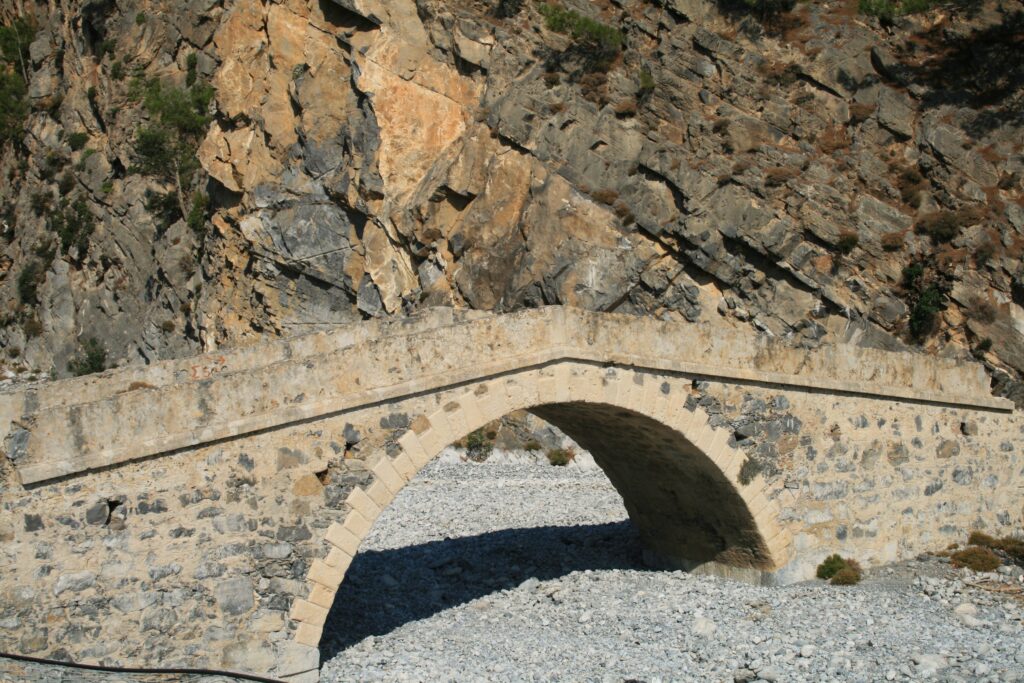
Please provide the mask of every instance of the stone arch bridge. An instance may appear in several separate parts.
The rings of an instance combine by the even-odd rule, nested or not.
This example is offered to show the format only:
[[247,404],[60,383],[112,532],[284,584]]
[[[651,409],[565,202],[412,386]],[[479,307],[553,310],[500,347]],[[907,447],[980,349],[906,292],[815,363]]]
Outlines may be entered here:
[[199,667],[252,672],[290,680],[317,680],[321,630],[347,568],[376,517],[410,478],[445,446],[513,410],[528,409],[564,430],[590,451],[619,492],[647,548],[668,563],[773,583],[804,579],[825,554],[839,552],[873,565],[964,540],[971,528],[1006,534],[1021,528],[1022,432],[1024,422],[1007,401],[992,397],[980,365],[845,346],[797,350],[725,323],[689,325],[547,307],[501,316],[438,309],[407,320],[369,323],[238,350],[45,384],[0,396],[0,503],[0,651],[133,667]]

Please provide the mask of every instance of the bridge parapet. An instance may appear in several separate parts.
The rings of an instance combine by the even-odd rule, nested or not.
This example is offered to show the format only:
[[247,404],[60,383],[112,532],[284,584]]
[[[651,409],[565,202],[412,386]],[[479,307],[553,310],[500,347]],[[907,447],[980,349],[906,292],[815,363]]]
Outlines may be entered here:
[[[464,314],[438,308],[419,318],[369,324],[335,332],[308,335],[231,352],[114,371],[92,378],[70,380],[0,397],[0,430],[6,429],[6,450],[26,485],[333,414],[361,406],[557,361],[570,359],[744,382],[763,383],[904,400],[1012,411],[1012,402],[992,397],[981,365],[909,353],[893,353],[845,345],[825,345],[813,350],[793,348],[767,336],[723,324],[690,325],[549,306],[508,315]],[[494,357],[481,365],[476,357],[482,350]]]

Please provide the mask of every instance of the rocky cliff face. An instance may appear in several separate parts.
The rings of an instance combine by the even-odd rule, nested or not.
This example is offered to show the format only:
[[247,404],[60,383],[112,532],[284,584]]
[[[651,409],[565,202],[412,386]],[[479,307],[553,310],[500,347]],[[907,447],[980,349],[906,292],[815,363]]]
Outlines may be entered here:
[[[769,23],[698,0],[567,0],[558,6],[620,30],[622,39],[589,35],[552,21],[551,5],[507,0],[333,0],[53,1],[45,3],[2,1],[4,20],[31,14],[39,28],[27,53],[29,113],[24,135],[3,148],[1,200],[5,219],[0,284],[8,365],[62,373],[84,339],[97,338],[114,362],[147,360],[437,305],[503,310],[558,303],[697,321],[722,315],[807,346],[831,338],[893,348],[907,343],[941,354],[973,353],[987,362],[1002,393],[1013,393],[1024,366],[1024,147],[1020,1],[982,6],[968,16],[936,10],[883,27],[845,2],[807,4]],[[208,128],[194,151],[202,167],[188,190],[211,200],[196,212],[168,210],[152,198],[173,196],[174,181],[140,172],[138,131],[154,117],[137,85],[155,80],[184,87],[208,81],[215,89]],[[61,240],[53,233],[78,206],[95,222],[87,240]],[[18,287],[33,262],[35,292]]]

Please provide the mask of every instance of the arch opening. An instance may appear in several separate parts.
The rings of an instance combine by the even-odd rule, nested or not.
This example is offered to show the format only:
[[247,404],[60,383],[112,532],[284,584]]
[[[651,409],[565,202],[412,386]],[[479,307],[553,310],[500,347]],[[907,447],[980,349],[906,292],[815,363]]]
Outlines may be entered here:
[[620,494],[652,562],[690,571],[700,568],[749,580],[762,580],[761,572],[773,569],[772,558],[745,501],[721,469],[682,434],[661,422],[624,408],[600,403],[573,402],[541,405],[531,408],[530,412],[558,427],[588,451]]

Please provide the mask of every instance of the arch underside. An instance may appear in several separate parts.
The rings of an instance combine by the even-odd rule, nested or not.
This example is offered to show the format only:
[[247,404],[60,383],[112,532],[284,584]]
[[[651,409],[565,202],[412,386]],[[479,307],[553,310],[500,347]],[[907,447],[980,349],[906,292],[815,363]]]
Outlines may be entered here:
[[531,412],[561,429],[591,454],[619,493],[644,545],[660,561],[670,566],[690,570],[711,563],[742,569],[769,570],[773,568],[772,558],[745,502],[715,463],[678,432],[655,420],[632,411],[609,405],[579,402],[543,405],[531,408]]

